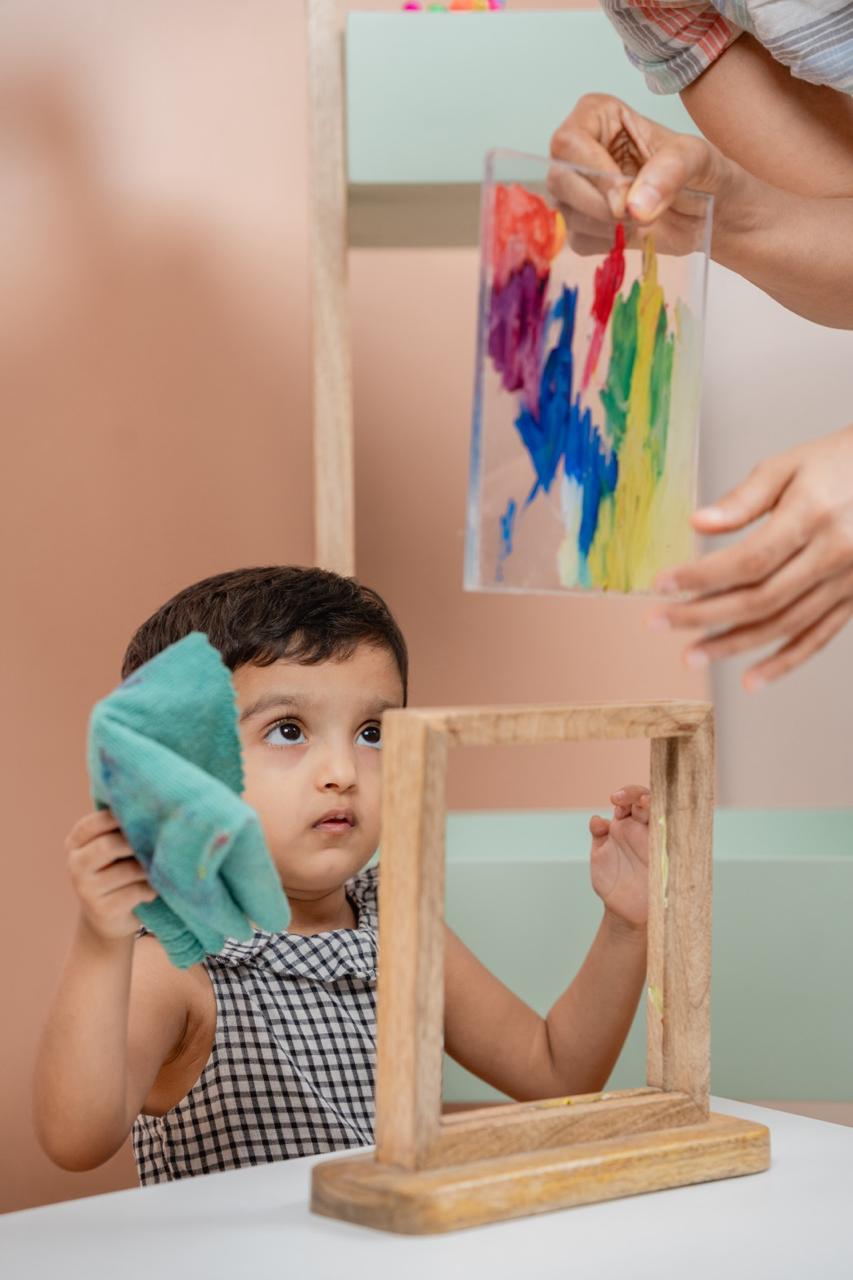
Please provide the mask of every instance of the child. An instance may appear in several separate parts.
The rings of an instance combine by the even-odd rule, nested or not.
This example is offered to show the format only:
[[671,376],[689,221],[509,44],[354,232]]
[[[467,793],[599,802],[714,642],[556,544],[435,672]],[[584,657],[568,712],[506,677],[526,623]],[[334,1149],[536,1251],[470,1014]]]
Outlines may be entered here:
[[[79,900],[78,927],[41,1044],[36,1076],[36,1122],[41,1142],[53,1161],[70,1170],[93,1169],[115,1153],[131,1130],[141,1183],[147,1183],[372,1143],[378,867],[365,867],[379,844],[382,712],[407,703],[407,652],[402,635],[381,597],[356,582],[319,569],[275,567],[223,573],[181,591],[136,631],[123,662],[123,677],[192,630],[205,632],[232,672],[237,698],[246,785],[243,799],[257,811],[293,915],[287,932],[228,942],[222,951],[185,971],[173,967],[155,936],[140,933],[133,907],[156,896],[113,816],[106,809],[82,817],[67,839],[71,879]],[[543,1020],[488,972],[450,929],[446,931],[445,1045],[455,1060],[517,1100],[595,1091],[604,1086],[629,1029],[645,977],[648,792],[631,786],[614,795],[614,819],[592,818],[592,880],[605,906],[602,922],[579,973]]]

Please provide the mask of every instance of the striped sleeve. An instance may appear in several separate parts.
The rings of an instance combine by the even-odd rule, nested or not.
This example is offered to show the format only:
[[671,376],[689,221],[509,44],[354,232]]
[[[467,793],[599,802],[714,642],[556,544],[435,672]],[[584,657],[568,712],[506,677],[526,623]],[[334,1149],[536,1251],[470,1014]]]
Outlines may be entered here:
[[651,0],[642,4],[632,0],[601,0],[602,7],[622,39],[628,58],[643,74],[649,89],[658,95],[680,92],[700,76],[741,33],[741,29],[721,15],[713,5],[702,0],[693,3],[683,0]]

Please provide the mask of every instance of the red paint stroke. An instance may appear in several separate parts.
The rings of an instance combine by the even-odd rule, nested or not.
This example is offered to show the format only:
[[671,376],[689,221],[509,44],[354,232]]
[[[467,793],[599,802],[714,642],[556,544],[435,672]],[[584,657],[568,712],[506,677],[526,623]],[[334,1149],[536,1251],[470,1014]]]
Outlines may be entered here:
[[624,252],[625,248],[625,237],[623,225],[618,223],[615,230],[614,246],[595,272],[594,281],[594,295],[591,311],[595,324],[582,375],[581,389],[585,391],[594,372],[600,355],[605,331],[614,305],[616,295],[623,282],[625,270]]
[[497,184],[494,190],[491,260],[495,286],[503,288],[513,273],[522,269],[527,262],[531,263],[540,277],[548,276],[551,263],[563,244],[565,228],[562,216],[542,198],[516,184],[507,185]]

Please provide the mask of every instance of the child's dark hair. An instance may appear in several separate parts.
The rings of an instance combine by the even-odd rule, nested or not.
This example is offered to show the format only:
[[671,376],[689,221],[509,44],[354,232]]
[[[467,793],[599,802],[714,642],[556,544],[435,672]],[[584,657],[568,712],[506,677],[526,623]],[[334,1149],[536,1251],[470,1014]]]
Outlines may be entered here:
[[274,566],[235,570],[209,577],[184,589],[169,600],[139,627],[127,647],[122,666],[122,679],[177,640],[194,631],[204,632],[231,671],[248,663],[264,666],[282,658],[309,665],[350,656],[361,642],[384,647],[394,656],[407,697],[408,658],[405,640],[387,605],[376,592],[352,579],[323,569],[292,566]]

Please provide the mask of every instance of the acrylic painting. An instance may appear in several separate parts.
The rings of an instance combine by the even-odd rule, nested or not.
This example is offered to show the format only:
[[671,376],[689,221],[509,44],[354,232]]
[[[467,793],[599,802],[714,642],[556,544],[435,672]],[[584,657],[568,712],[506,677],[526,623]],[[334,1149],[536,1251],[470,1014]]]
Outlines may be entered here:
[[691,556],[698,436],[701,341],[711,201],[699,194],[649,230],[612,216],[608,187],[620,185],[611,176],[516,153],[490,152],[482,192],[480,306],[466,550],[465,586],[474,590],[649,592],[658,573]]

